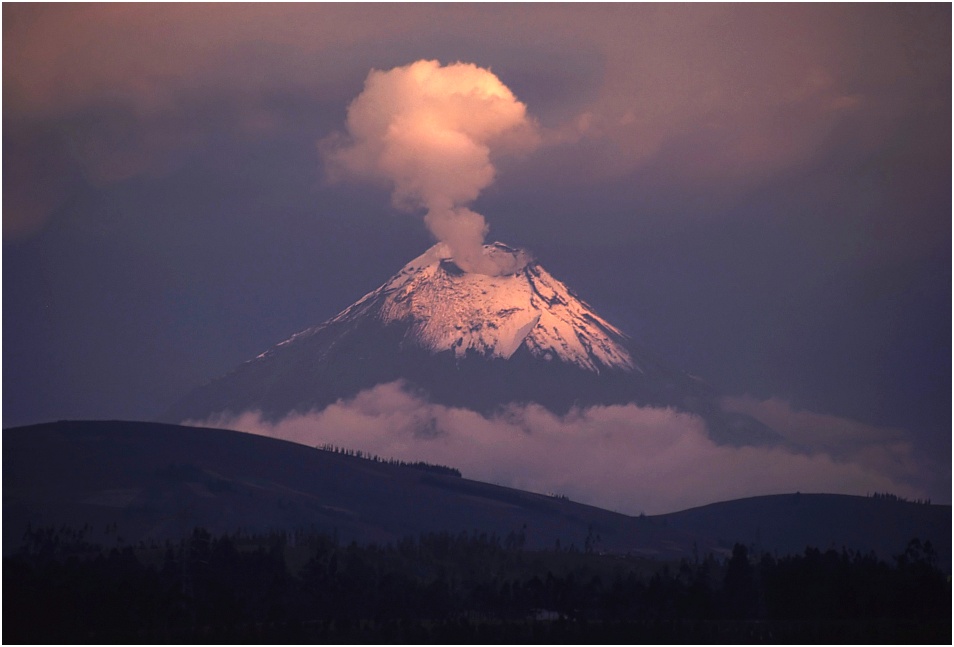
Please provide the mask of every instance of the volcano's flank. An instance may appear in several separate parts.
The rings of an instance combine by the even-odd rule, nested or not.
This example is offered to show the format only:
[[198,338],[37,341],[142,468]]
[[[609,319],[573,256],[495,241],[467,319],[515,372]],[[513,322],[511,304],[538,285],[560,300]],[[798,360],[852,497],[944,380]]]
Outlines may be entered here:
[[766,440],[768,431],[750,418],[721,412],[710,388],[694,378],[667,367],[603,317],[525,252],[499,243],[485,246],[483,252],[502,272],[496,275],[465,272],[454,262],[446,245],[438,243],[403,267],[396,275],[325,323],[300,332],[189,395],[165,416],[168,421],[203,420],[255,410],[272,419],[320,408],[379,384],[400,380],[435,403],[490,412],[511,403],[538,403],[559,414],[583,406],[634,403],[641,405],[670,407],[704,416],[715,439],[735,443]]

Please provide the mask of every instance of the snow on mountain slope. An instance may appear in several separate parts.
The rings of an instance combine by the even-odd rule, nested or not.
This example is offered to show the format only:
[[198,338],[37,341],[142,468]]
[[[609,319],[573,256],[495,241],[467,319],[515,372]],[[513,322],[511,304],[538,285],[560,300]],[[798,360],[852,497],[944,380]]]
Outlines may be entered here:
[[714,440],[734,444],[773,442],[774,434],[752,418],[721,410],[714,391],[704,383],[670,367],[623,334],[522,251],[495,242],[482,250],[501,271],[496,276],[464,272],[456,265],[444,245],[438,243],[403,267],[397,274],[325,323],[302,331],[228,373],[201,386],[173,405],[162,417],[166,421],[205,420],[226,413],[257,411],[273,422],[293,412],[315,411],[381,384],[399,381],[408,389],[437,404],[492,414],[508,404],[535,403],[561,415],[581,406],[622,404],[671,408],[703,417]]
[[[599,316],[564,285],[523,252],[498,243],[485,246],[484,254],[513,269],[513,273],[497,276],[463,272],[453,262],[445,245],[438,243],[409,263],[391,279],[333,318],[330,323],[343,323],[369,315],[376,316],[383,324],[400,323],[407,324],[409,340],[433,352],[452,351],[459,359],[471,352],[488,357],[509,359],[522,344],[533,356],[546,360],[558,359],[596,373],[607,368],[629,371],[639,368],[626,348],[624,334]],[[298,334],[281,345],[318,331],[319,327]]]

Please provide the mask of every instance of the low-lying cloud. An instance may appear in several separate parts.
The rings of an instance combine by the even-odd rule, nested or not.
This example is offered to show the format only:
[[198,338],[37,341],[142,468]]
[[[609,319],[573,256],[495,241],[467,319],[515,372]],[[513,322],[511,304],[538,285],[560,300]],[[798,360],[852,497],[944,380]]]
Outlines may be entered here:
[[723,398],[721,404],[725,409],[748,414],[767,425],[781,435],[790,449],[803,454],[824,454],[839,462],[855,464],[873,472],[890,475],[895,479],[924,488],[934,479],[936,469],[929,458],[919,455],[907,432],[901,428],[880,427],[843,417],[795,409],[790,403],[778,398],[759,400],[748,396]]
[[911,453],[904,443],[849,443],[819,443],[808,437],[776,447],[733,447],[717,445],[707,436],[704,422],[696,416],[667,409],[623,405],[593,407],[558,416],[537,405],[514,406],[490,418],[472,411],[432,404],[406,391],[399,382],[378,386],[319,411],[292,415],[273,425],[254,412],[201,423],[318,446],[328,443],[388,458],[435,463],[458,467],[465,477],[538,492],[565,495],[574,500],[630,514],[663,513],[722,500],[795,491],[858,494],[889,491],[910,498],[924,497],[912,476]]

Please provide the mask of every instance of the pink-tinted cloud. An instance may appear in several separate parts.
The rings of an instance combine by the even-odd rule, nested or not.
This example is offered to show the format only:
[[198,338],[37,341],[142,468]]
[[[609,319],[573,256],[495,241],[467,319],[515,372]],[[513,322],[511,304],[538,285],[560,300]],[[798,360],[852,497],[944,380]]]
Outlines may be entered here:
[[[950,110],[939,75],[949,77],[949,60],[936,54],[950,48],[949,12],[933,6],[851,5],[548,5],[506,6],[427,5],[8,5],[4,7],[5,114],[38,116],[67,113],[106,101],[131,104],[140,116],[179,110],[177,98],[183,88],[207,92],[231,91],[251,98],[273,88],[299,88],[317,97],[342,91],[368,70],[340,53],[385,45],[391,54],[375,65],[381,68],[408,63],[432,46],[447,51],[447,42],[457,42],[472,55],[450,54],[482,64],[508,48],[516,53],[549,47],[600,61],[595,85],[550,94],[578,105],[572,114],[551,105],[540,108],[553,117],[546,125],[574,152],[588,155],[571,163],[574,179],[621,175],[688,138],[700,144],[674,161],[686,173],[703,178],[740,179],[808,159],[837,125],[850,120],[860,137],[877,146],[904,112]],[[526,78],[550,78],[532,56],[513,55],[506,66]],[[506,82],[506,68],[494,70]]]
[[631,514],[667,512],[712,502],[756,495],[799,491],[862,494],[874,491],[890,491],[909,498],[923,496],[919,489],[906,483],[900,474],[862,456],[839,457],[822,449],[808,452],[782,447],[732,447],[715,445],[706,434],[702,419],[667,409],[641,408],[634,405],[588,408],[559,417],[536,405],[513,408],[499,416],[485,417],[472,411],[429,404],[405,392],[398,382],[379,386],[318,412],[292,416],[272,425],[254,413],[204,423],[275,437],[313,446],[327,443],[409,461],[423,460],[458,467],[466,477],[544,493],[565,494],[572,499]]
[[488,227],[483,216],[466,207],[495,179],[496,170],[490,157],[499,150],[529,150],[537,146],[536,128],[525,107],[491,71],[466,62],[443,65],[434,60],[422,60],[386,71],[372,70],[366,80],[363,92],[348,106],[347,137],[333,137],[324,141],[325,158],[332,173],[386,182],[392,190],[394,205],[407,209],[426,209],[424,221],[434,236],[448,245],[456,263],[466,271],[495,275],[511,268],[501,268],[481,250]]
[[[711,4],[537,4],[527,5],[273,4],[9,4],[4,5],[4,120],[11,133],[18,121],[51,123],[69,141],[72,159],[93,184],[108,184],[139,175],[163,173],[209,140],[210,125],[195,118],[204,114],[229,136],[261,137],[282,130],[287,117],[270,97],[299,96],[314,114],[337,110],[341,116],[311,134],[316,142],[336,128],[370,68],[387,69],[420,59],[468,60],[491,71],[539,116],[546,152],[508,163],[504,177],[518,187],[587,186],[646,172],[641,181],[676,192],[703,188],[708,204],[731,204],[739,195],[785,173],[823,163],[832,146],[889,163],[890,178],[873,189],[899,205],[911,204],[925,170],[949,166],[950,147],[937,146],[934,135],[912,137],[912,124],[948,123],[950,111],[950,7],[937,5]],[[871,254],[910,247],[913,254],[945,232],[933,215],[914,208],[904,219],[872,215],[869,229],[890,240]],[[22,208],[24,232],[43,220],[52,208],[41,199]],[[479,219],[465,212],[472,238],[482,232]]]

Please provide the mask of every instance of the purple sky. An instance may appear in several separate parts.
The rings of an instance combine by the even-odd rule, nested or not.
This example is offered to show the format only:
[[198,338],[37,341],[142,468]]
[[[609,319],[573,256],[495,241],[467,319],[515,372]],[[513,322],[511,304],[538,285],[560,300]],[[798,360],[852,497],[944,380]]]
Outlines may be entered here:
[[760,409],[780,427],[796,420],[838,420],[903,438],[942,467],[925,490],[937,501],[950,501],[951,427],[951,10],[948,4],[874,5],[32,5],[4,4],[3,425],[8,426],[64,418],[152,418],[178,397],[303,328],[320,323],[381,283],[433,241],[420,216],[393,208],[389,190],[362,182],[327,183],[318,143],[344,128],[347,110],[372,68],[384,70],[423,59],[471,62],[491,70],[526,106],[546,137],[532,153],[497,160],[498,176],[473,205],[490,223],[490,239],[530,248],[547,268],[605,316],[672,364],[709,381],[745,410]]

